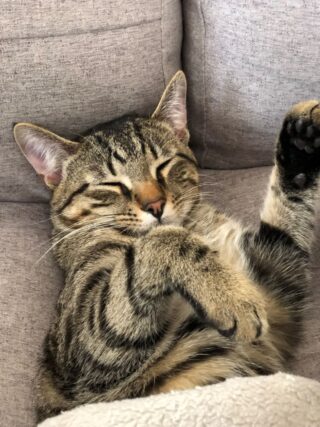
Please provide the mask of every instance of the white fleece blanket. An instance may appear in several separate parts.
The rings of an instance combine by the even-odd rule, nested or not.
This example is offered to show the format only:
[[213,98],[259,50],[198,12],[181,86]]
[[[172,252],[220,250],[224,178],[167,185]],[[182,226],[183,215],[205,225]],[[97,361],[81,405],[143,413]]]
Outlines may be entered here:
[[287,374],[279,373],[268,377],[240,378],[229,379],[223,383],[184,391],[136,399],[84,405],[42,422],[38,427],[141,427],[169,427],[173,426],[186,427],[228,427],[232,426],[241,427],[320,427],[320,383],[313,380]]

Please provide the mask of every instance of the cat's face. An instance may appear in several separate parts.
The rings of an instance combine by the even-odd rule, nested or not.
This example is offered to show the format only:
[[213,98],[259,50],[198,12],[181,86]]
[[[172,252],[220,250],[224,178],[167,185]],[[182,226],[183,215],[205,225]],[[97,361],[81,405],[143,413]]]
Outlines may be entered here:
[[199,198],[198,176],[195,158],[187,145],[189,135],[186,126],[186,116],[185,105],[186,85],[184,76],[180,71],[169,84],[152,118],[132,117],[125,117],[96,128],[89,132],[78,142],[68,141],[34,125],[22,123],[15,126],[14,132],[16,140],[29,161],[39,174],[43,175],[46,183],[53,189],[52,204],[52,216],[54,225],[61,229],[76,228],[98,224],[139,233],[159,224],[174,224],[181,225]]

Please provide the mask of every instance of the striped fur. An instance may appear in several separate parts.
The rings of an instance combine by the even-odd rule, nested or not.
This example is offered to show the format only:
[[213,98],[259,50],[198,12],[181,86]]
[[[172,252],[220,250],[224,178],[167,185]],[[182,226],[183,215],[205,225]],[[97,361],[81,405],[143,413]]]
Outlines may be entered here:
[[[56,318],[46,338],[37,387],[39,420],[84,403],[106,401],[141,396],[219,382],[234,376],[249,376],[269,374],[285,368],[300,338],[301,321],[309,273],[308,265],[315,217],[314,208],[320,165],[318,142],[320,134],[320,109],[315,102],[302,103],[294,107],[287,116],[277,144],[276,160],[258,230],[247,229],[202,201],[199,190],[196,160],[187,145],[188,133],[183,127],[184,117],[179,117],[179,109],[184,109],[185,89],[184,77],[181,72],[172,80],[153,118],[127,117],[91,129],[77,143],[79,148],[64,161],[59,184],[54,189],[52,199],[52,216],[57,260],[66,273],[66,283],[58,301]],[[166,201],[161,223],[143,207],[159,196]],[[25,123],[15,130],[16,140],[23,149],[23,127]],[[175,108],[174,121],[170,121],[171,108]],[[39,128],[39,135],[45,131]]]

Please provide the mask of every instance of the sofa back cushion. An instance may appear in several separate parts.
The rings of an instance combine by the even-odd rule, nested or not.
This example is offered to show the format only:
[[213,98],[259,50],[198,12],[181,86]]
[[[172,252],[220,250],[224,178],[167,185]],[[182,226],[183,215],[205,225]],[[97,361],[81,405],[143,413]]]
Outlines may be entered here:
[[319,49],[320,43],[320,4],[318,0],[305,1],[299,0],[286,1],[224,0],[188,0],[183,2],[185,27],[184,58],[184,65],[189,82],[189,122],[192,138],[192,143],[202,167],[211,168],[234,168],[258,166],[271,164],[273,155],[273,145],[284,114],[290,105],[300,100],[320,97]]
[[13,201],[38,201],[47,200],[49,195],[14,143],[11,128],[13,122],[30,121],[47,127],[70,138],[95,124],[132,112],[151,113],[163,91],[165,84],[179,67],[182,35],[180,1],[143,0],[138,2],[127,0],[96,0],[92,2],[84,0],[67,0],[63,1],[47,0],[42,2],[10,0],[2,0],[1,5],[0,28],[0,50],[1,54],[0,69],[0,200]]

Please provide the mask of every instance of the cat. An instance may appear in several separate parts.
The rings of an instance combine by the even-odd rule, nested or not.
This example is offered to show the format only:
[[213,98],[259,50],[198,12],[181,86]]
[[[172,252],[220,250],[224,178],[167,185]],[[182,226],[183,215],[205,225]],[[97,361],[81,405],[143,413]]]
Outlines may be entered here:
[[14,137],[27,159],[52,191],[51,210],[55,256],[65,275],[65,285],[58,300],[55,320],[46,338],[37,383],[37,412],[39,421],[81,404],[144,396],[216,383],[235,376],[267,375],[286,368],[299,340],[309,278],[309,256],[314,233],[315,205],[320,167],[320,106],[316,100],[295,104],[285,118],[276,144],[275,161],[258,229],[244,227],[202,200],[196,159],[188,146],[189,137],[186,108],[186,78],[179,70],[169,83],[152,117],[128,116],[94,127],[77,140],[68,140],[34,124],[20,122],[14,126]]

